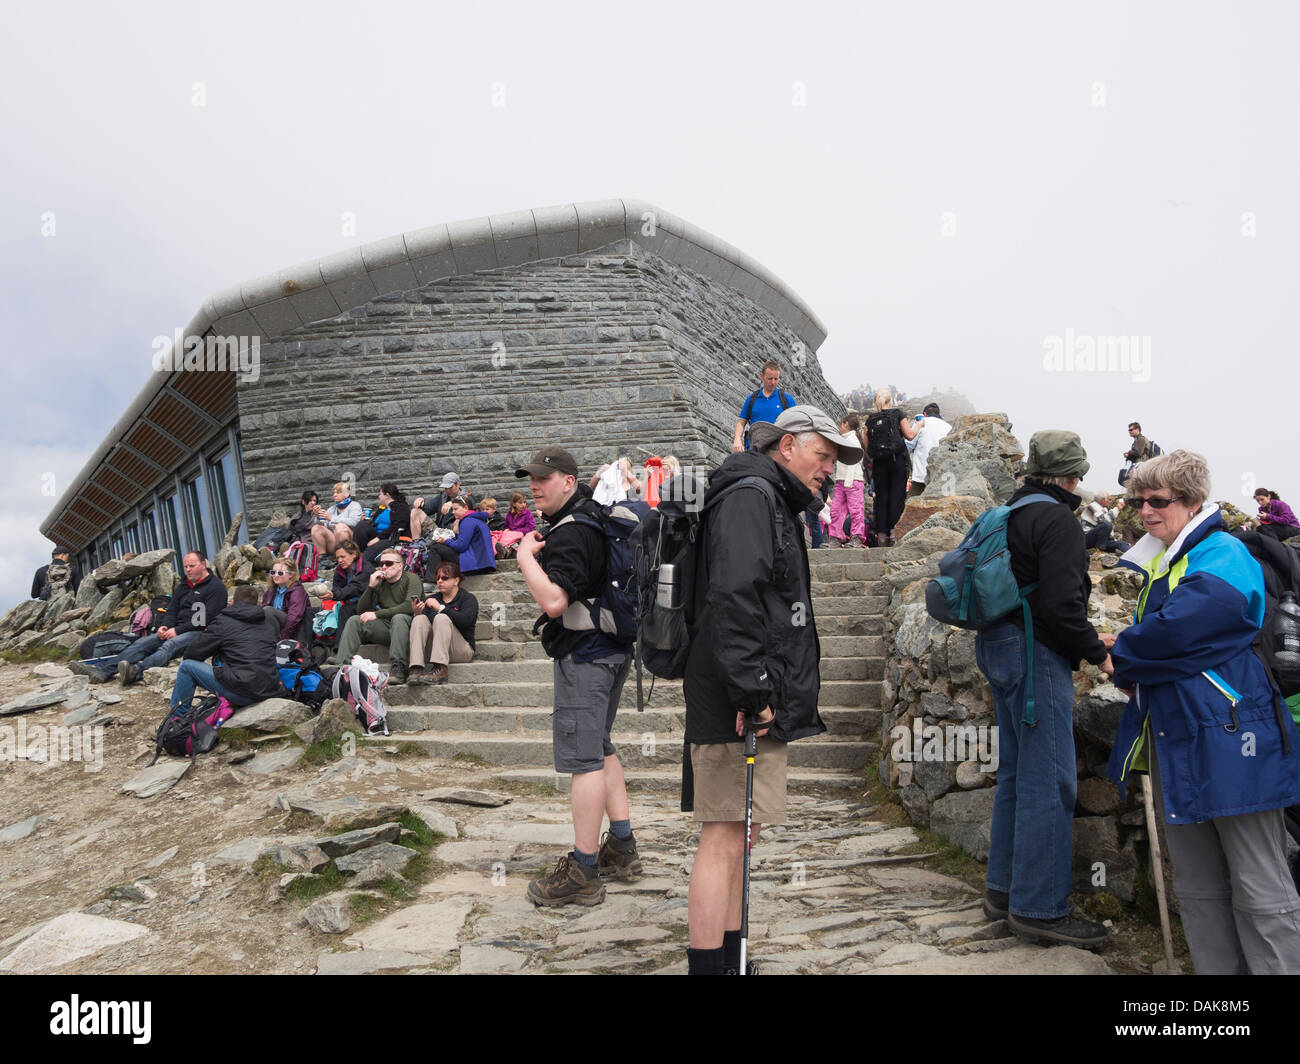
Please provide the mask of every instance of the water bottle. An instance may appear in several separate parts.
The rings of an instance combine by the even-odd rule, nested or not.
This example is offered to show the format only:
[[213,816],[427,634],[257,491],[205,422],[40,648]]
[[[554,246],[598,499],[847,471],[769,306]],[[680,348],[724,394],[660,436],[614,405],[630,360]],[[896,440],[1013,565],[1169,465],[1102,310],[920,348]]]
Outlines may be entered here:
[[1287,591],[1283,595],[1278,607],[1273,627],[1275,645],[1274,658],[1277,671],[1300,676],[1300,607],[1297,603],[1294,593]]
[[678,609],[681,604],[680,583],[677,577],[675,565],[671,563],[662,563],[659,568],[657,588],[656,603],[659,607],[667,609]]

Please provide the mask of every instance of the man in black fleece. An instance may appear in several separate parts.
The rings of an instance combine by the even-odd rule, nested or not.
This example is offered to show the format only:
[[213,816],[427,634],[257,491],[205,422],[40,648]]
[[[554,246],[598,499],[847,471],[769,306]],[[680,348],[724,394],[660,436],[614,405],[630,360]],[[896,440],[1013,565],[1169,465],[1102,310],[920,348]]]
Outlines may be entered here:
[[[1037,585],[1026,597],[1032,620],[1032,651],[1020,609],[976,636],[976,658],[995,698],[998,763],[984,909],[990,919],[1004,919],[1021,936],[1089,948],[1102,944],[1108,934],[1102,925],[1070,915],[1072,827],[1077,785],[1073,724],[1073,673],[1084,659],[1112,673],[1107,646],[1086,618],[1091,585],[1083,533],[1074,513],[1081,501],[1074,492],[1090,465],[1076,433],[1051,430],[1035,434],[1030,442],[1026,481],[1008,503],[1036,494],[1044,499],[1012,512],[1006,524],[1012,571],[1020,588]],[[1030,715],[1027,697],[1032,684],[1035,705]]]
[[[188,645],[175,682],[170,701],[172,715],[176,715],[189,708],[196,686],[200,686],[224,698],[234,706],[241,706],[284,694],[278,675],[275,650],[280,630],[280,620],[273,611],[259,605],[257,591],[250,586],[235,590],[234,600],[208,627],[206,631]],[[213,657],[214,665],[203,664],[207,657]]]

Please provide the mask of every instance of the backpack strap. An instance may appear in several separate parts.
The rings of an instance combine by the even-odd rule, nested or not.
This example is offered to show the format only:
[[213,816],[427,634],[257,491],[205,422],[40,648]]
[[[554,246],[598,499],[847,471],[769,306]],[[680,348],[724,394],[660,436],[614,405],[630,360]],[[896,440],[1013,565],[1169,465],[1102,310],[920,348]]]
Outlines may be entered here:
[[742,408],[742,420],[748,422],[752,420],[753,405],[760,391],[754,390],[748,397]]
[[789,395],[778,388],[777,394],[782,413],[790,407],[796,405]]

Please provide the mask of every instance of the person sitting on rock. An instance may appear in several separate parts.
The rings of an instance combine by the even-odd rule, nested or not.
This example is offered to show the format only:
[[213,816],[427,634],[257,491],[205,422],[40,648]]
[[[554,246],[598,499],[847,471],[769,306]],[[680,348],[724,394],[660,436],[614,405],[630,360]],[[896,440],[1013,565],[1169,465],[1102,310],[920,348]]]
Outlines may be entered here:
[[478,600],[473,594],[462,589],[463,578],[457,562],[443,561],[438,564],[436,571],[437,592],[413,604],[414,617],[410,628],[409,684],[442,684],[447,681],[449,663],[465,663],[473,660],[475,649],[475,630],[479,609]]
[[283,612],[286,619],[279,638],[296,640],[300,638],[300,626],[309,609],[310,601],[300,581],[298,571],[294,562],[287,558],[276,558],[270,570],[271,584],[264,593],[261,604]]
[[496,559],[491,534],[486,523],[486,513],[472,509],[472,503],[462,495],[452,502],[452,513],[456,523],[454,537],[444,542],[433,542],[429,544],[430,557],[436,556],[443,561],[456,561],[465,575],[496,570]]
[[1253,494],[1258,506],[1258,530],[1279,540],[1286,540],[1300,533],[1300,524],[1291,508],[1273,491],[1261,488]]
[[358,612],[348,620],[342,631],[336,661],[340,664],[349,663],[363,642],[387,643],[390,654],[390,679],[393,684],[402,684],[406,682],[413,604],[423,598],[423,584],[418,575],[404,571],[401,555],[395,548],[386,548],[379,556],[377,567],[370,575],[367,586],[357,605]]
[[340,481],[333,486],[333,504],[327,510],[317,505],[316,512],[320,521],[311,528],[311,538],[318,552],[323,555],[332,554],[341,540],[356,540],[353,531],[364,518],[364,512],[359,502],[352,498],[350,485]]
[[[239,707],[284,694],[276,664],[276,646],[280,636],[279,622],[258,603],[256,589],[244,585],[234,592],[233,601],[186,648],[170,697],[171,714],[178,717],[190,708],[196,687],[201,687]],[[206,658],[212,658],[216,664],[205,664]]]
[[411,517],[411,531],[414,538],[426,538],[424,528],[428,518],[432,517],[436,526],[440,528],[451,528],[455,520],[454,516],[451,512],[451,504],[454,499],[463,495],[474,507],[474,499],[471,494],[462,490],[459,473],[452,471],[445,474],[441,481],[441,491],[439,495],[427,501],[422,497],[416,498],[412,504]]
[[166,615],[174,624],[160,628],[152,635],[142,636],[117,655],[93,662],[71,662],[68,667],[73,671],[86,676],[94,683],[107,682],[115,671],[124,684],[137,683],[148,668],[161,667],[182,654],[185,650],[227,606],[228,599],[226,586],[209,571],[206,556],[197,550],[184,555],[185,582],[172,595]]
[[360,547],[351,540],[339,543],[335,550],[336,567],[332,581],[331,597],[339,603],[338,630],[342,631],[349,618],[355,614],[359,600],[366,589],[374,569],[364,557]]
[[363,555],[372,565],[385,548],[411,539],[411,508],[403,494],[394,483],[388,482],[380,485],[377,505],[369,517],[362,520],[355,530],[354,540],[363,547]]
[[311,490],[305,490],[301,496],[300,509],[290,517],[288,528],[288,539],[282,544],[281,553],[286,553],[291,545],[296,542],[305,542],[312,539],[312,529],[321,521],[318,512],[318,494]]
[[65,591],[76,594],[81,582],[81,575],[78,567],[70,561],[70,548],[63,546],[57,546],[53,549],[50,563],[39,568],[34,575],[30,598],[49,601]]

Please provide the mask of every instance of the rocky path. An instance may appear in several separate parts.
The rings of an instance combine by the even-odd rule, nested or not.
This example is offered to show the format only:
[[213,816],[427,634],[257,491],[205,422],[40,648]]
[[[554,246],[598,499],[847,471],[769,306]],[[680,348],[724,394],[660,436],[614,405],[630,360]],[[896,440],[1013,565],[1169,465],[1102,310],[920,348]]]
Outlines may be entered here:
[[[537,910],[523,896],[528,877],[548,869],[571,842],[567,800],[549,788],[501,779],[476,762],[428,757],[397,745],[356,744],[354,756],[318,763],[319,750],[289,736],[213,752],[180,775],[178,762],[156,790],[125,791],[153,754],[146,744],[165,701],[149,688],[83,687],[67,678],[34,676],[32,666],[0,666],[6,706],[26,694],[69,695],[62,702],[0,718],[0,889],[0,971],[82,973],[576,972],[680,973],[685,971],[686,899],[695,828],[668,793],[635,794],[634,817],[647,874],[638,884],[611,883],[605,904],[591,909]],[[751,954],[766,972],[903,973],[1106,972],[1106,955],[1022,945],[982,917],[975,889],[916,860],[917,836],[844,788],[792,794],[790,828],[766,830],[755,855]],[[89,772],[32,749],[31,737],[70,717],[101,722],[102,768]],[[495,793],[496,799],[446,793],[466,789]],[[29,746],[15,749],[20,719]]]

